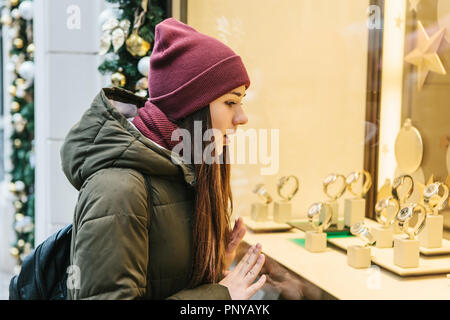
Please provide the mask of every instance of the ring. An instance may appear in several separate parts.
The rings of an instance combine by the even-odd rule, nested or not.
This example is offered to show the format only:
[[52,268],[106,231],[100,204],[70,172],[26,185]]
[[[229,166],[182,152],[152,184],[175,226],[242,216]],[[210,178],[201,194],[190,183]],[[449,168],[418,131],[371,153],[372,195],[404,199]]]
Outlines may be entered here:
[[[353,172],[347,176],[346,181],[347,187],[349,191],[350,192],[354,195],[359,198],[363,198],[367,193],[372,185],[372,180],[370,174],[370,173],[365,170],[361,170],[359,171]],[[365,181],[363,185],[360,193],[355,193],[353,190],[353,185],[357,183],[362,176],[366,177],[365,178]]]
[[[419,204],[413,203],[409,203],[400,210],[396,216],[396,220],[398,225],[403,232],[408,235],[410,240],[413,240],[423,229],[425,225],[425,221],[426,211],[425,207]],[[409,225],[412,217],[418,213],[418,219],[416,225],[412,227]]]
[[366,225],[362,222],[358,222],[358,223],[353,224],[350,229],[351,234],[352,234],[358,237],[364,241],[366,246],[370,246],[374,244],[376,241],[375,239],[368,229]]
[[[437,215],[439,210],[445,209],[449,195],[449,189],[446,184],[439,182],[434,183],[430,184],[425,188],[423,195],[425,204],[428,208],[432,210],[434,215]],[[439,197],[439,192],[440,186],[443,190],[443,195]],[[433,201],[437,198],[440,200]]]
[[[278,183],[277,188],[278,193],[281,198],[285,200],[290,201],[298,191],[299,187],[299,181],[297,177],[293,175],[289,175],[291,176],[287,176],[281,177]],[[283,187],[290,179],[294,179],[295,183],[295,187],[293,191],[291,191],[290,195],[286,196],[284,194],[283,196],[281,191]]]
[[[405,203],[407,199],[409,199],[412,194],[414,190],[414,183],[413,178],[409,175],[403,175],[396,178],[395,179],[392,186],[392,194],[401,204]],[[405,196],[403,198],[399,196],[398,190],[401,185],[403,185],[406,179],[409,180],[409,187],[407,191]]]
[[264,200],[265,204],[268,204],[272,202],[272,198],[265,188],[264,185],[265,184],[259,184],[254,188],[253,192],[257,194],[260,198]]
[[251,270],[247,273],[250,274],[253,276],[253,271]]
[[[386,228],[393,224],[395,222],[395,218],[400,208],[400,206],[399,201],[395,198],[391,196],[389,198],[383,199],[378,202],[377,203],[375,207],[376,216],[376,220]],[[389,209],[391,203],[394,205],[395,209],[394,214],[388,216],[388,207]]]
[[[326,195],[333,201],[337,200],[339,198],[345,193],[346,189],[346,179],[344,175],[338,174],[330,174],[324,179],[323,184],[323,190]],[[334,195],[329,194],[328,189],[329,186],[334,183],[339,179],[337,178],[341,178],[343,182],[343,184],[340,190]]]
[[[309,223],[311,224],[316,231],[320,233],[327,229],[331,224],[332,212],[332,208],[329,204],[322,202],[318,202],[313,204],[312,204],[307,213]],[[325,218],[323,222],[318,224],[314,223],[314,218],[319,216],[321,212],[324,207],[326,209],[326,213]]]

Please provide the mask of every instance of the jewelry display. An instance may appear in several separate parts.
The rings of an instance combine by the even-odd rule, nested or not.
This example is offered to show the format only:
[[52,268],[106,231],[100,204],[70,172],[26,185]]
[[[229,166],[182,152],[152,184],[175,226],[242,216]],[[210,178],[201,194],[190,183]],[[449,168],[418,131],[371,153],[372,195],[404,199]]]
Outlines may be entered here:
[[[425,248],[439,248],[442,246],[444,222],[444,218],[443,215],[439,215],[439,211],[444,209],[448,203],[449,189],[446,184],[439,182],[435,182],[426,186],[423,193],[424,204],[425,204],[427,211],[425,227],[419,238],[421,246]],[[440,190],[443,190],[442,195],[438,195]]]
[[[409,175],[404,175],[397,177],[394,181],[392,187],[392,194],[397,201],[399,201],[400,205],[403,205],[411,196],[414,190],[414,183],[413,178]],[[400,195],[399,192],[400,187],[404,185],[407,180],[408,182],[408,188],[405,195]]]
[[355,235],[364,242],[364,245],[355,245],[347,247],[347,263],[354,268],[368,268],[371,264],[371,247],[376,243],[376,239],[371,233],[366,225],[362,222],[358,222],[353,225],[350,230],[351,234]]
[[[329,175],[324,179],[323,184],[323,190],[326,195],[331,199],[326,202],[332,207],[333,216],[332,214],[331,225],[338,225],[339,213],[339,206],[337,200],[345,193],[347,185],[346,184],[346,179],[344,175],[340,174],[333,174],[335,173]],[[339,182],[340,179],[341,184],[338,189],[334,194],[330,192],[329,187]],[[326,218],[322,213],[318,220],[322,221]]]
[[[292,208],[290,200],[296,195],[299,189],[299,179],[293,175],[281,177],[277,185],[277,190],[278,194],[283,200],[274,202],[274,208],[273,217],[275,222],[281,223],[285,223],[290,220],[291,220],[292,216]],[[290,190],[286,188],[290,180],[294,182],[293,186]]]
[[[345,199],[344,204],[344,222],[345,226],[350,227],[356,223],[364,221],[365,213],[365,201],[364,197],[370,189],[372,185],[372,179],[370,173],[364,170],[356,171],[349,174],[346,179],[346,187],[349,192],[356,197],[352,199]],[[361,180],[359,179],[364,179],[363,182],[364,182],[360,191],[356,193],[355,188],[356,184]]]
[[[446,184],[439,182],[434,182],[434,183],[427,185],[424,191],[423,196],[425,206],[430,210],[433,215],[438,215],[440,210],[442,210],[446,207],[449,194],[449,189]],[[441,188],[443,191],[443,196],[438,195]]]
[[376,240],[376,248],[392,248],[393,245],[394,231],[393,225],[395,221],[395,218],[400,208],[399,201],[392,196],[388,197],[388,198],[381,200],[377,203],[375,207],[376,219],[380,224],[381,226],[372,228],[372,231]]
[[[327,240],[327,235],[323,231],[329,227],[331,223],[332,213],[332,207],[325,202],[318,202],[311,205],[309,209],[307,214],[309,222],[314,229],[314,231],[307,231],[305,239],[305,247],[308,251],[313,252],[323,252],[327,248],[326,244]],[[324,221],[317,224],[313,221],[317,218],[318,219],[322,211],[324,211],[325,217]]]
[[272,198],[265,188],[264,184],[259,184],[257,185],[256,185],[253,191],[259,198],[263,200],[263,203],[259,202],[253,202],[251,205],[251,219],[255,221],[264,221],[268,220],[269,206],[269,205],[272,201]]
[[[408,236],[406,239],[398,238],[394,240],[394,264],[404,268],[411,268],[418,267],[419,263],[420,249],[420,242],[416,238],[423,229],[425,224],[425,220],[426,210],[424,206],[414,203],[410,203],[403,206],[396,216],[396,222],[402,231]],[[417,216],[416,224],[410,227],[410,223],[415,216]]]

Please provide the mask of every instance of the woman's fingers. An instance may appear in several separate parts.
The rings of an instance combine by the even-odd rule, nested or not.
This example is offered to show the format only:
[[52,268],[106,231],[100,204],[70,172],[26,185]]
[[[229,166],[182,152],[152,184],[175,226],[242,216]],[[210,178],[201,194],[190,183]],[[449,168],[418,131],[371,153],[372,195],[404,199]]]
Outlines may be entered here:
[[252,283],[259,273],[263,265],[265,260],[265,256],[263,254],[259,254],[255,264],[253,266],[249,272],[245,275],[245,279],[249,282]]
[[247,288],[247,293],[249,298],[250,298],[263,286],[266,281],[266,276],[264,275],[262,275],[256,282]]
[[251,254],[253,254],[254,246],[251,246],[247,251],[243,258],[242,258],[236,266],[234,270],[235,270],[240,273],[240,272],[243,268],[246,263],[246,262]]
[[257,245],[252,252],[247,258],[240,272],[241,275],[244,276],[252,269],[255,263],[258,258],[259,254],[261,251],[261,247],[258,243]]

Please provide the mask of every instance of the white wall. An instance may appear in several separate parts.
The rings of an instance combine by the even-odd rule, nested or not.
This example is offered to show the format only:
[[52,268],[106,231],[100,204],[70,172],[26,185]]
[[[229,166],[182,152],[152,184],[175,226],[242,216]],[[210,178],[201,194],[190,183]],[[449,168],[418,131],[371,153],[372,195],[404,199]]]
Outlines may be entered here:
[[[72,222],[73,214],[78,194],[77,190],[68,182],[61,168],[59,150],[68,131],[80,118],[104,84],[105,78],[98,73],[97,68],[101,61],[97,54],[101,30],[98,21],[98,16],[105,7],[103,0],[35,0],[34,38],[35,42],[35,66],[36,70],[35,85],[36,165],[36,245],[42,241],[51,234],[65,225]],[[69,28],[68,23],[73,16],[79,14],[79,27]]]

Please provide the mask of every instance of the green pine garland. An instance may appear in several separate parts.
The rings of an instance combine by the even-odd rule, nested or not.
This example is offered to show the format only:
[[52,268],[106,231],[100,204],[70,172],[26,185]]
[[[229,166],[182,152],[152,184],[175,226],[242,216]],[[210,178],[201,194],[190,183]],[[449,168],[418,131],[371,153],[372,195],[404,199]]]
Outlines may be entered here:
[[[136,91],[136,83],[144,76],[138,72],[137,65],[142,56],[134,56],[129,52],[124,44],[116,53],[117,55],[115,59],[105,59],[98,68],[99,72],[104,75],[119,72],[125,76],[126,82],[123,88],[132,91]],[[153,47],[155,26],[167,17],[164,9],[166,0],[148,0],[148,8],[137,34],[152,45],[146,56],[150,55]],[[130,29],[128,33],[128,37],[132,33],[135,14],[136,10],[142,11],[141,5],[143,0],[105,0],[110,3],[117,5],[121,12],[116,18],[120,21],[127,18],[131,23]],[[112,46],[108,52],[113,52]]]
[[33,79],[27,80],[21,78],[18,72],[19,66],[27,61],[34,62],[34,47],[32,35],[33,20],[27,21],[19,16],[15,18],[10,14],[14,9],[18,9],[21,3],[32,0],[24,0],[18,1],[8,0],[2,9],[9,9],[2,12],[1,22],[11,28],[17,28],[18,32],[12,40],[9,56],[17,58],[19,61],[16,65],[12,82],[8,88],[11,95],[11,114],[13,131],[10,137],[12,147],[11,162],[12,162],[10,191],[15,194],[14,206],[15,210],[14,228],[16,232],[16,241],[12,245],[10,252],[17,260],[18,266],[22,263],[24,258],[34,247],[35,238],[34,231],[34,186],[35,182],[34,161],[34,88]]

